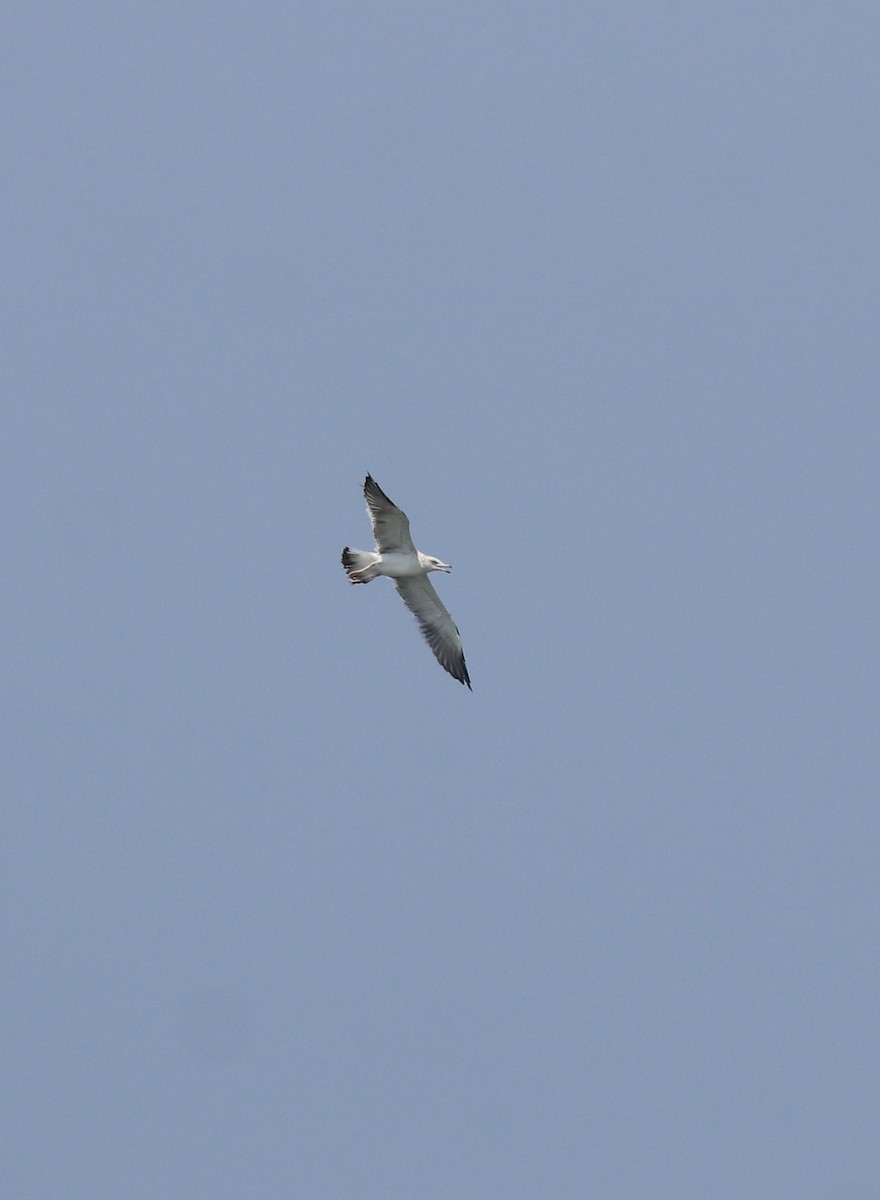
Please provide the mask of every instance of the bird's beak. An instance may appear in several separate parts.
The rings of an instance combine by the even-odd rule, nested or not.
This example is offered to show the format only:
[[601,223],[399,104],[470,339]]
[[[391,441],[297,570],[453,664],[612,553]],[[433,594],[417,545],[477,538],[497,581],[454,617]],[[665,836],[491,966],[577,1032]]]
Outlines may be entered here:
[[451,572],[452,568],[453,567],[449,564],[443,564],[443,570],[447,573]]

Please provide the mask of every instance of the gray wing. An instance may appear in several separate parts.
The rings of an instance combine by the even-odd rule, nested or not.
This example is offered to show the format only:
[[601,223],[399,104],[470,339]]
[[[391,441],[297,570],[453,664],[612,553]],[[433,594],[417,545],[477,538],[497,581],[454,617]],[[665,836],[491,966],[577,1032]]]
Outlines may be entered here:
[[364,493],[371,521],[377,549],[380,553],[400,551],[416,554],[416,549],[411,538],[408,518],[385,494],[371,476],[367,474],[364,485]]
[[463,652],[459,631],[450,614],[443,604],[433,586],[425,575],[395,579],[394,584],[403,601],[416,618],[422,633],[441,666],[455,678],[472,690]]

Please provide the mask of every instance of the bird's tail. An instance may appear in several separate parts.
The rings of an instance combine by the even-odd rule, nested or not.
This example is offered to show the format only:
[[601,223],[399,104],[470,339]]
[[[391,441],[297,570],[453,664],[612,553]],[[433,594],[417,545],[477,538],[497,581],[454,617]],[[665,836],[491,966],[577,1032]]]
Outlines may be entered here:
[[378,566],[381,561],[380,555],[374,552],[367,552],[346,547],[342,551],[341,561],[352,584],[369,583],[378,573]]

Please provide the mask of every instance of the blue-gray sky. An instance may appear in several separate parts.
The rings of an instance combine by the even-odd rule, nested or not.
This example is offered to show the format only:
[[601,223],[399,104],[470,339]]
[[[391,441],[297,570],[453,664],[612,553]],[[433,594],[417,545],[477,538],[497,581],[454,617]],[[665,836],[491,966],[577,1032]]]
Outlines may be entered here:
[[[2,831],[4,1188],[21,1200],[325,1200],[532,1200],[536,1196],[630,1200],[869,1200],[879,1178],[878,461],[880,442],[877,10],[866,3],[380,3],[17,5],[4,28],[2,635],[4,729]],[[456,566],[438,585],[462,630],[474,695],[441,672],[387,581],[351,589],[338,562],[341,546],[369,544],[360,486],[367,471],[409,512],[418,544]]]

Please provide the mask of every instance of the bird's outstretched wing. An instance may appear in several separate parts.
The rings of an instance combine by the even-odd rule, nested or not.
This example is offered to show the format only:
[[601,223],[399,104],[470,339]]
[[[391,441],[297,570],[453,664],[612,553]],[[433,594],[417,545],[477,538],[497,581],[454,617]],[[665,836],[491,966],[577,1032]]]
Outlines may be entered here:
[[415,554],[416,549],[411,538],[408,517],[385,494],[371,476],[367,474],[364,485],[364,493],[372,525],[377,550],[383,554],[396,551]]
[[427,576],[417,576],[395,579],[394,584],[403,601],[416,618],[422,633],[441,666],[457,680],[472,690],[458,629]]

